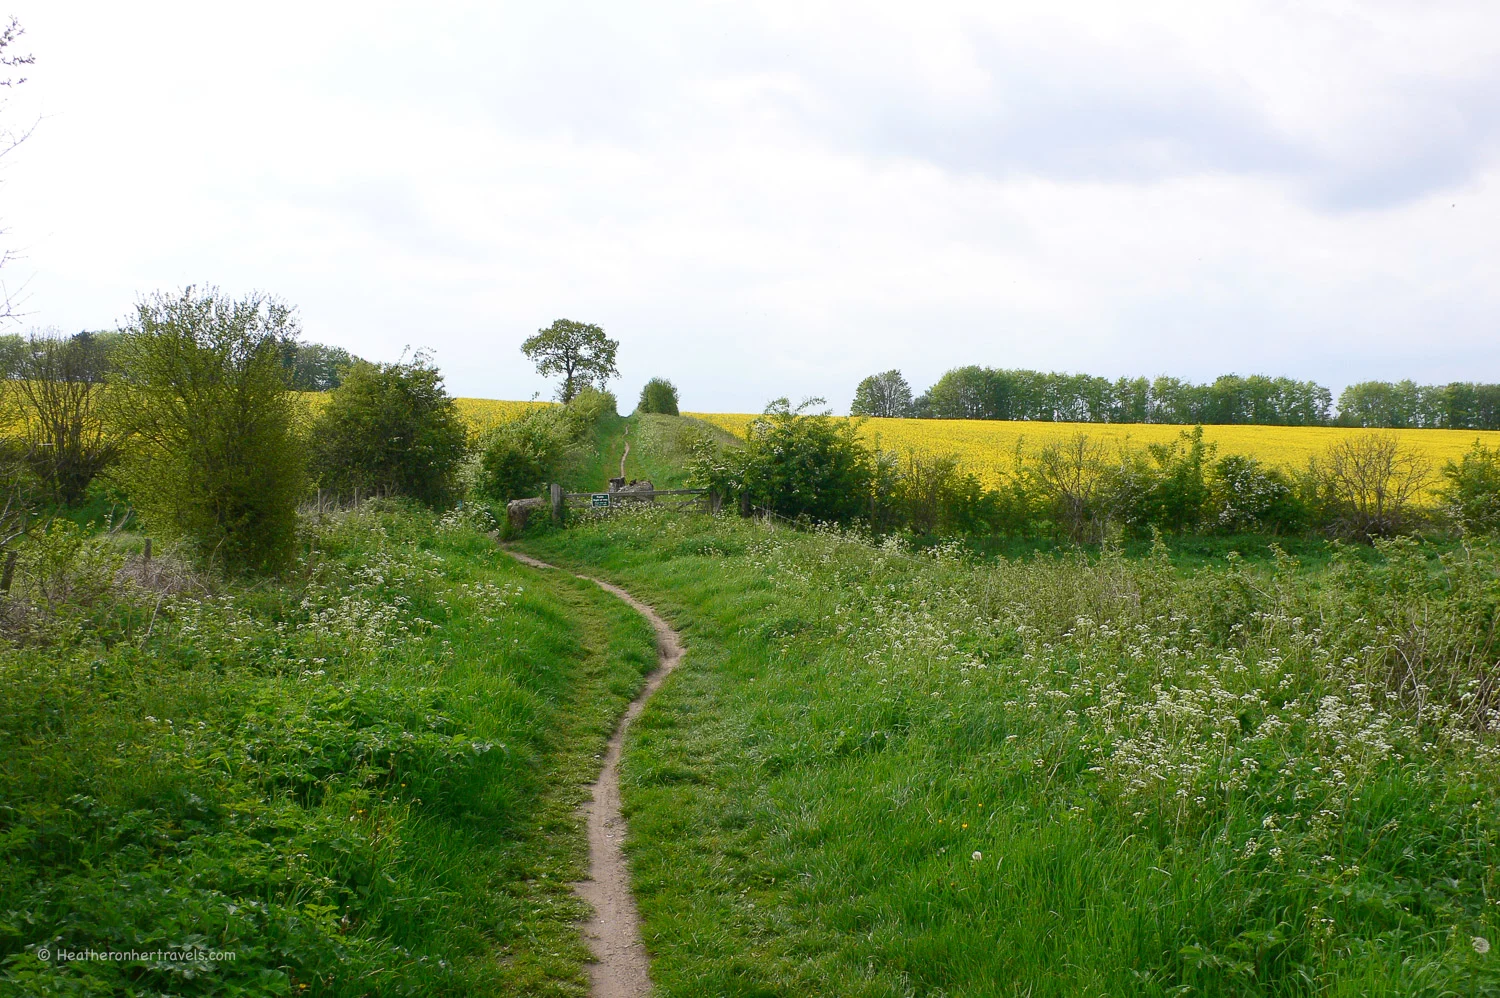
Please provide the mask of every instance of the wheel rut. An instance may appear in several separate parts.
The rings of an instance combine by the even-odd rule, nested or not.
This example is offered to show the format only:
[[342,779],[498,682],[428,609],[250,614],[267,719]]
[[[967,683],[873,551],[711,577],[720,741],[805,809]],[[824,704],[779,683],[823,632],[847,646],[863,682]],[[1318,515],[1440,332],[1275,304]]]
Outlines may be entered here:
[[[580,809],[586,823],[589,848],[589,878],[571,885],[576,894],[591,905],[594,913],[582,928],[596,961],[589,965],[593,998],[637,998],[652,994],[648,958],[641,940],[639,915],[630,888],[629,867],[623,849],[627,829],[621,811],[619,764],[625,734],[646,703],[680,661],[683,651],[679,634],[649,606],[621,588],[592,576],[570,573],[596,585],[628,604],[650,622],[656,634],[658,663],[635,698],[629,704],[608,741],[600,774],[590,789],[590,800]],[[501,550],[525,564],[539,569],[566,571],[506,547]]]

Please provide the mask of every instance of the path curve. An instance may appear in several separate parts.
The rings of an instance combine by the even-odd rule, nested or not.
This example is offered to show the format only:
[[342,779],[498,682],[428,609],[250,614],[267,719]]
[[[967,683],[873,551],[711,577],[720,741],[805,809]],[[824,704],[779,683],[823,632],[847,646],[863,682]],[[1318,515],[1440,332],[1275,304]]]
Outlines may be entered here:
[[[591,788],[590,800],[581,809],[586,821],[589,846],[589,879],[571,885],[576,893],[591,905],[594,913],[582,930],[597,961],[590,965],[593,998],[638,998],[652,994],[648,958],[641,940],[639,915],[630,888],[629,866],[622,848],[627,828],[621,813],[619,765],[625,733],[646,703],[680,661],[683,651],[679,634],[649,606],[617,586],[590,576],[572,573],[623,600],[650,622],[656,634],[658,663],[624,713],[608,741],[601,771]],[[562,570],[510,548],[503,548],[510,556],[527,565],[541,569]]]

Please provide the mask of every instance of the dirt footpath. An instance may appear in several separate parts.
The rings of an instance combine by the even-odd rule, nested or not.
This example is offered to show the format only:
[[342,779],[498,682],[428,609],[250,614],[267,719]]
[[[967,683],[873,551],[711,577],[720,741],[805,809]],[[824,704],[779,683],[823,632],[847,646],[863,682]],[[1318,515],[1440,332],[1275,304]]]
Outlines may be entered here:
[[[589,966],[594,998],[636,998],[650,994],[649,961],[640,938],[639,916],[630,888],[630,873],[623,849],[626,828],[620,808],[619,763],[625,734],[646,703],[682,658],[680,636],[654,610],[615,585],[574,572],[577,577],[590,581],[629,604],[649,621],[657,633],[658,665],[648,676],[645,685],[629,705],[607,743],[602,769],[591,789],[591,800],[581,808],[586,821],[589,846],[589,879],[572,885],[575,892],[592,906],[594,914],[582,929],[597,961]],[[505,552],[525,564],[542,569],[561,570],[556,567],[507,548]]]

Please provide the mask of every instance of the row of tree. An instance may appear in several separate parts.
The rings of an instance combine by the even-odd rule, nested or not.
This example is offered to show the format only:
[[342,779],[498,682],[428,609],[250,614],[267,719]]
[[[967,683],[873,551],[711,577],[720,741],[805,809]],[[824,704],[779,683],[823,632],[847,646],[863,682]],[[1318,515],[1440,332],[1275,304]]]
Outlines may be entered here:
[[[66,345],[46,351],[48,361],[66,363],[68,380],[103,382],[111,368],[114,350],[122,344],[125,334],[121,331],[84,331],[65,337],[55,331],[48,330],[25,337],[15,334],[0,335],[0,379],[23,380],[37,377],[38,340]],[[337,388],[341,381],[341,371],[361,359],[342,348],[316,343],[287,340],[278,345],[278,354],[291,390],[302,392],[328,391]]]
[[1177,424],[1254,424],[1300,426],[1333,425],[1404,428],[1500,429],[1500,384],[1458,383],[1422,387],[1411,382],[1367,382],[1349,386],[1340,394],[1336,408],[1330,390],[1316,383],[1280,377],[1226,375],[1202,385],[1171,377],[1120,379],[1018,369],[997,369],[970,365],[950,370],[922,395],[914,397],[910,385],[897,369],[869,376],[860,383],[850,408],[853,414],[878,417]]

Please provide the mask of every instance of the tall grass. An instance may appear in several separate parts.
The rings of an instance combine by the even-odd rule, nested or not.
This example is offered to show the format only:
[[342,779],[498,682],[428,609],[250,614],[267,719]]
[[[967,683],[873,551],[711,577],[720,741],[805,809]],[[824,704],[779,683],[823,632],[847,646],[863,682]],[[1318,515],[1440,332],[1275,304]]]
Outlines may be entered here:
[[943,547],[917,557],[893,542],[645,512],[596,520],[531,542],[541,553],[601,569],[659,602],[687,631],[690,658],[635,726],[623,769],[636,879],[658,980],[667,995],[1459,995],[1500,993],[1500,964],[1488,947],[1500,937],[1495,664],[1500,591],[1493,548],[1432,554],[1414,542],[1382,542],[1376,558],[1337,556],[1314,572],[1285,557],[1262,568],[1233,560],[1184,574],[1160,550],[1145,558],[1065,556],[973,565]]
[[[110,594],[65,627],[30,626],[0,650],[0,988],[21,994],[561,995],[586,993],[585,950],[572,923],[583,913],[565,884],[582,874],[585,848],[572,813],[615,718],[654,660],[650,633],[633,614],[590,589],[520,569],[456,513],[443,518],[394,504],[368,505],[304,524],[307,541],[293,578],[278,584],[177,586],[152,592],[122,573]],[[59,960],[62,951],[232,951],[232,961]],[[94,559],[109,557],[108,542],[97,542]]]

